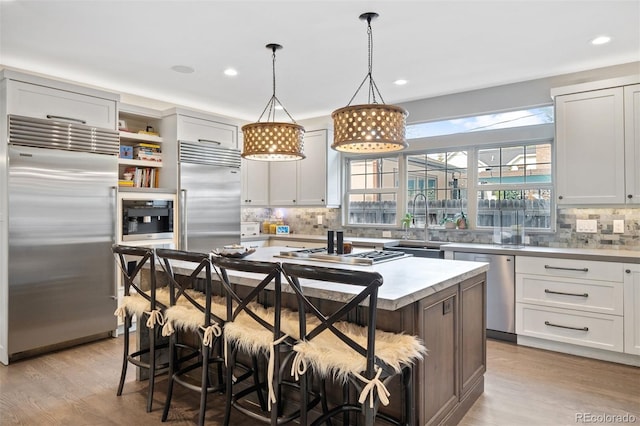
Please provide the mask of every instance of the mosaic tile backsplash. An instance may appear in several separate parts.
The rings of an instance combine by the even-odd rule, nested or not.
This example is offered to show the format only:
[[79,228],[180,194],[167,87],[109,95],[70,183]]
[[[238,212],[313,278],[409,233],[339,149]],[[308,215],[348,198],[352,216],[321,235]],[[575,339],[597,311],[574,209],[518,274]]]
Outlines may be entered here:
[[[565,208],[557,210],[556,233],[531,233],[526,235],[527,245],[544,247],[636,250],[640,251],[640,208]],[[317,235],[325,235],[327,229],[341,229],[341,209],[315,208],[244,208],[242,212],[242,220],[262,222],[273,217],[282,218],[285,223],[290,226],[292,233]],[[493,240],[493,232],[466,230],[446,230],[429,230],[429,240],[453,242],[478,243],[492,244]],[[345,235],[355,237],[373,237],[380,238],[387,229],[375,228],[345,228]],[[595,219],[598,223],[598,233],[576,233],[576,223],[577,219]],[[624,219],[624,234],[613,233],[613,220]],[[424,229],[411,229],[409,239],[424,239]],[[391,238],[403,238],[405,232],[399,229],[391,230]],[[322,216],[322,225],[318,225],[318,216]]]

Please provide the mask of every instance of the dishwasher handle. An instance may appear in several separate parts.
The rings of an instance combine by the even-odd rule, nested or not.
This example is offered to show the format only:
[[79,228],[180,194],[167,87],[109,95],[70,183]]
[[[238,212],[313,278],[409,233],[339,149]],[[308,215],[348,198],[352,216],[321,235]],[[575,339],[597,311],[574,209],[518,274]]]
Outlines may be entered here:
[[564,267],[560,267],[548,265],[544,265],[544,268],[547,269],[560,270],[571,271],[584,272],[588,272],[588,268],[578,268]]

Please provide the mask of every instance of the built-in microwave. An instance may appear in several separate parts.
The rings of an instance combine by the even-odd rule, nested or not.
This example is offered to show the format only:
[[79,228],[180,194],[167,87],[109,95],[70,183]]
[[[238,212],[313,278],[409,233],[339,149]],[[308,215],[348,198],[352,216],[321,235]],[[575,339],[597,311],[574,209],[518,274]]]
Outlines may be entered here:
[[174,206],[172,200],[160,199],[122,199],[122,241],[166,239],[173,239],[174,233]]

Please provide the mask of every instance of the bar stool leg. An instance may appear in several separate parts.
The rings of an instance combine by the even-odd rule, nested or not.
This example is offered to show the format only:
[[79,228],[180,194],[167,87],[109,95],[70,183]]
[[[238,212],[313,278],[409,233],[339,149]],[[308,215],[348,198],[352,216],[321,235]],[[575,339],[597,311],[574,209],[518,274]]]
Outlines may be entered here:
[[122,367],[120,380],[117,392],[117,396],[121,396],[126,376],[128,364],[129,348],[129,331],[131,324],[131,317],[129,314],[125,314],[124,323],[124,346],[123,363]]
[[155,379],[156,370],[155,367],[156,364],[155,355],[156,357],[155,350],[156,341],[155,336],[155,328],[148,329],[149,339],[149,388],[147,406],[147,412],[151,412],[152,408]]
[[167,394],[164,408],[161,420],[163,422],[167,421],[168,413],[170,408],[172,396],[173,387],[174,383],[174,373],[176,369],[176,353],[177,331],[170,336],[169,353],[169,368],[168,383]]

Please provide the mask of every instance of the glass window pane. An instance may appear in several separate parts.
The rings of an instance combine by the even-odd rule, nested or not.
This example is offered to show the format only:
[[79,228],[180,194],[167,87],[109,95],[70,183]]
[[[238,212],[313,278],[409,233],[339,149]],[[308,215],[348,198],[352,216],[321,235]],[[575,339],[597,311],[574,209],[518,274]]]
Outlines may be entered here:
[[542,124],[554,122],[554,116],[553,105],[541,107],[476,116],[459,118],[426,123],[417,123],[406,126],[406,135],[407,139],[411,139],[470,132],[504,128],[509,128]]
[[349,207],[348,224],[395,224],[396,218],[396,207],[397,199],[396,194],[390,193],[377,193],[373,194],[349,194]]

